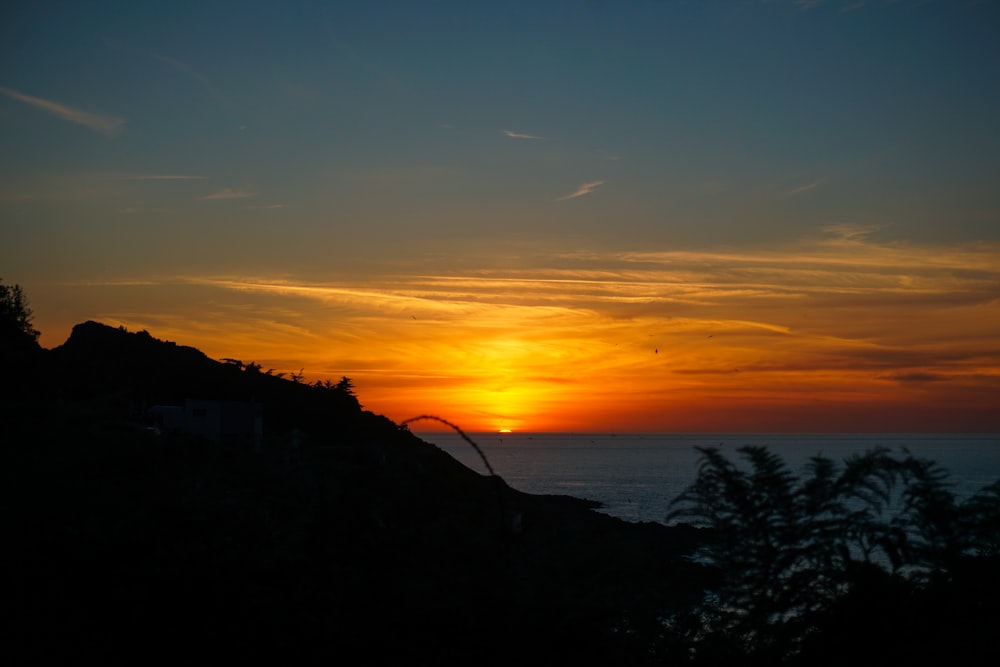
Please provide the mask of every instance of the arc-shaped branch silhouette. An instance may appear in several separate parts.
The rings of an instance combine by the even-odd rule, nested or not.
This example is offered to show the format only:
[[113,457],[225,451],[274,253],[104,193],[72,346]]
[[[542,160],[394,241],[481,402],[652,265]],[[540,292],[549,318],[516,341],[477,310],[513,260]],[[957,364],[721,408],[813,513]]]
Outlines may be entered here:
[[451,428],[463,438],[467,443],[471,445],[480,456],[491,476],[496,477],[496,474],[492,468],[486,456],[477,444],[459,427],[453,423],[440,417],[432,415],[421,415],[401,421],[401,425],[407,425],[410,423],[422,420],[431,420],[439,422]]

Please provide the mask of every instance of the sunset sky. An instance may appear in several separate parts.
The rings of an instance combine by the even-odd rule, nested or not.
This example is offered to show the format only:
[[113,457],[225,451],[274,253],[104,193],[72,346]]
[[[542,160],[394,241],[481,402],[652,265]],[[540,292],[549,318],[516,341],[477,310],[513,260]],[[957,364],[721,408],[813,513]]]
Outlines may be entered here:
[[282,371],[303,371],[307,380],[351,378],[364,407],[398,421],[429,412],[471,431],[1000,432],[1000,2],[981,0],[580,0],[481,2],[59,2],[7,0],[0,10],[0,279],[25,289],[45,348],[64,343],[74,323],[95,320]]

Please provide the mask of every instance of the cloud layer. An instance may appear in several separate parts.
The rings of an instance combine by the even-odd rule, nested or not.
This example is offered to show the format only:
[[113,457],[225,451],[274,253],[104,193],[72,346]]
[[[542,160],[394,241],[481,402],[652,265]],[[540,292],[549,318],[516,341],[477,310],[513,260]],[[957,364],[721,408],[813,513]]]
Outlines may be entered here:
[[202,200],[227,200],[249,198],[257,196],[257,193],[247,189],[224,188],[208,195],[201,197]]
[[851,410],[877,424],[879,411],[920,404],[927,417],[954,414],[956,400],[983,425],[993,395],[1000,390],[1000,360],[994,338],[1000,324],[1000,247],[993,245],[926,247],[874,243],[865,230],[836,227],[818,237],[755,253],[719,250],[568,253],[538,258],[533,266],[447,273],[411,271],[390,277],[317,282],[269,277],[185,276],[130,290],[198,295],[193,302],[213,304],[201,313],[189,298],[176,307],[144,312],[136,291],[135,309],[116,312],[109,320],[204,348],[211,354],[252,358],[269,366],[327,376],[348,375],[364,388],[365,403],[395,419],[404,419],[416,405],[472,423],[484,412],[518,418],[516,428],[603,428],[628,429],[710,428],[709,418],[718,419],[717,428],[789,428]]
[[598,180],[582,184],[573,193],[558,198],[557,201],[563,201],[587,195],[597,188],[604,184],[603,180]]
[[83,126],[97,133],[107,136],[112,136],[118,133],[126,122],[123,118],[93,114],[42,98],[32,96],[4,87],[0,87],[0,92],[11,98],[41,110],[63,120]]
[[504,130],[503,133],[506,136],[510,138],[521,139],[543,139],[544,137],[522,133],[520,133],[508,130]]

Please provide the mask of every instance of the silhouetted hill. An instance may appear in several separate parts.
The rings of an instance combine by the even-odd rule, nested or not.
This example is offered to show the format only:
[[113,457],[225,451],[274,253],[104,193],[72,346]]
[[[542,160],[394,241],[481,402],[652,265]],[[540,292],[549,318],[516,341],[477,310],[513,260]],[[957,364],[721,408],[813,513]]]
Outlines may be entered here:
[[362,412],[356,397],[341,391],[319,391],[316,387],[294,382],[256,370],[211,359],[197,349],[157,339],[145,331],[134,333],[93,322],[76,325],[66,343],[50,351],[49,375],[62,399],[77,401],[102,397],[119,402],[118,409],[123,418],[158,404],[181,405],[185,399],[203,399],[256,402],[265,406],[264,427],[268,435],[281,434],[297,427],[317,436],[345,439],[361,427],[358,420],[371,420],[371,415]]
[[[296,663],[329,662],[360,653],[369,665],[403,660],[452,664],[493,664],[558,662],[644,664],[662,632],[655,622],[660,610],[698,600],[704,571],[681,557],[693,545],[693,531],[624,522],[594,511],[588,501],[567,497],[533,496],[510,489],[500,478],[480,475],[384,417],[368,412],[346,391],[302,384],[210,358],[195,349],[91,322],[76,326],[67,342],[32,361],[37,390],[3,404],[5,487],[14,506],[10,626],[25,654],[41,665],[68,659],[141,662],[164,657],[198,663],[259,659]],[[143,427],[150,407],[192,399],[251,401],[261,406],[265,431],[261,442],[209,441],[186,432],[157,433]]]

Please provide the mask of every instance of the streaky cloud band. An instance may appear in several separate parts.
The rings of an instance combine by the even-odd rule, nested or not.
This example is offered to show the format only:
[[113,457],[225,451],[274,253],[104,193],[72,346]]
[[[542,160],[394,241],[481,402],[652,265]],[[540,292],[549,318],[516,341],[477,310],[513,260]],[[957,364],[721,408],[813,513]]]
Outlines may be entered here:
[[112,136],[118,133],[126,121],[122,118],[92,114],[49,100],[25,94],[15,90],[0,86],[0,92],[11,98],[44,111],[63,120],[81,125],[93,131],[106,136]]
[[537,140],[544,139],[544,137],[536,135],[532,135],[523,133],[516,132],[509,130],[502,130],[503,134],[509,138],[522,139],[528,139]]
[[588,194],[598,187],[604,184],[604,180],[597,180],[580,185],[576,191],[568,195],[558,198],[557,201],[563,201],[583,196]]
[[201,197],[200,200],[226,200],[248,198],[257,196],[256,192],[243,189],[225,188],[214,193]]

